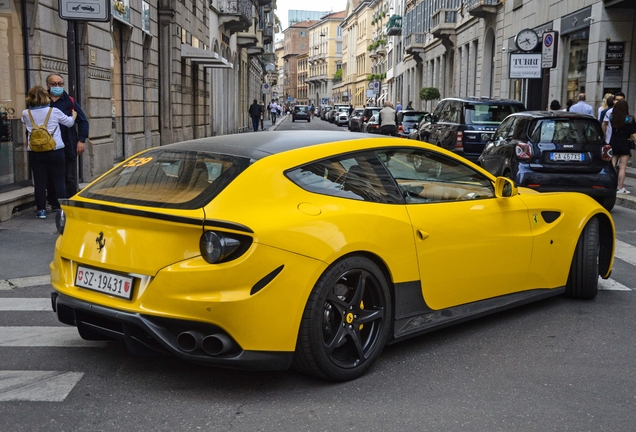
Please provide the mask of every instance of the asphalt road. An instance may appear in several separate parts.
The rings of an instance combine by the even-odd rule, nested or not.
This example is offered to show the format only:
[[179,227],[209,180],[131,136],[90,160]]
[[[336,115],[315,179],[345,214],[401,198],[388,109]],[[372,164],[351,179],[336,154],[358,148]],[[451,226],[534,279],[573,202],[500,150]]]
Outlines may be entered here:
[[[636,301],[636,211],[617,206],[613,212],[619,247],[611,280],[605,281],[595,301],[579,301],[558,297],[457,325],[387,347],[374,367],[364,377],[348,383],[328,383],[293,372],[245,372],[198,366],[170,357],[135,357],[119,342],[87,342],[80,339],[74,328],[59,324],[49,307],[50,284],[36,277],[46,274],[56,236],[53,219],[37,220],[31,214],[0,224],[0,431],[442,431],[633,431],[636,423],[635,367]],[[339,129],[323,121],[292,122],[287,118],[277,128]]]

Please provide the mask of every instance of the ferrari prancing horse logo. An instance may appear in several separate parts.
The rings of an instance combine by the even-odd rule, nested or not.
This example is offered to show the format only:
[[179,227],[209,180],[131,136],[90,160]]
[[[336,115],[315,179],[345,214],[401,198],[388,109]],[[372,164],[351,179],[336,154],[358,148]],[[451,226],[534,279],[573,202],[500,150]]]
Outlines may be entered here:
[[98,252],[102,253],[101,252],[105,245],[106,241],[104,238],[103,232],[100,231],[99,235],[96,239],[96,241],[98,248]]
[[532,217],[532,219],[534,223],[535,228],[537,225],[538,227],[538,216],[537,214],[533,214]]

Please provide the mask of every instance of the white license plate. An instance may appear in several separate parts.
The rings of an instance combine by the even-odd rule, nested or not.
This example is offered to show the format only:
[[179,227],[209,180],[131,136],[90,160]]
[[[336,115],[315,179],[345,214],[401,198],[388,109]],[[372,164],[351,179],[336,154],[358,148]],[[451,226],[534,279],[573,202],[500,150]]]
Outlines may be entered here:
[[552,152],[550,158],[553,161],[583,161],[585,156],[581,153],[572,153],[556,152]]
[[132,295],[133,277],[124,276],[81,266],[78,266],[75,281],[76,286],[89,289],[127,299],[130,299]]

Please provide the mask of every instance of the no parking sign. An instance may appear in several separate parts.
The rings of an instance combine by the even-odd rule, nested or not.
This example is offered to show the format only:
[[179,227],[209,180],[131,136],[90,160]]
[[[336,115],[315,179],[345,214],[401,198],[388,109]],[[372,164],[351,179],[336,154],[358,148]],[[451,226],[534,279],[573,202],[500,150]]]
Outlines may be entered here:
[[556,68],[556,63],[558,40],[558,31],[545,31],[542,37],[543,41],[542,46],[542,68]]

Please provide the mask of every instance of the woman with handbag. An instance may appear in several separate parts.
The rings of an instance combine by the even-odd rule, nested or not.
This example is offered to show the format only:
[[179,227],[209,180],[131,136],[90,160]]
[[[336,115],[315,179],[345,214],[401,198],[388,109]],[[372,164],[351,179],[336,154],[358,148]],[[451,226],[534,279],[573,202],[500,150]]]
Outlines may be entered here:
[[630,138],[636,131],[636,121],[634,117],[629,114],[628,105],[624,99],[620,99],[614,103],[613,111],[610,116],[610,121],[612,128],[612,135],[609,143],[612,148],[613,155],[612,162],[615,167],[618,161],[618,188],[617,193],[622,194],[628,194],[631,192],[624,188],[624,182],[626,169],[630,154]]
[[65,173],[65,161],[64,144],[61,134],[59,124],[69,127],[73,126],[77,115],[74,110],[71,116],[67,116],[57,108],[50,107],[50,100],[48,91],[41,86],[35,86],[29,90],[26,100],[27,109],[23,111],[21,119],[27,129],[28,139],[28,157],[33,176],[35,199],[37,210],[36,217],[42,219],[46,218],[46,198],[47,176],[51,178],[57,198],[66,198]]

